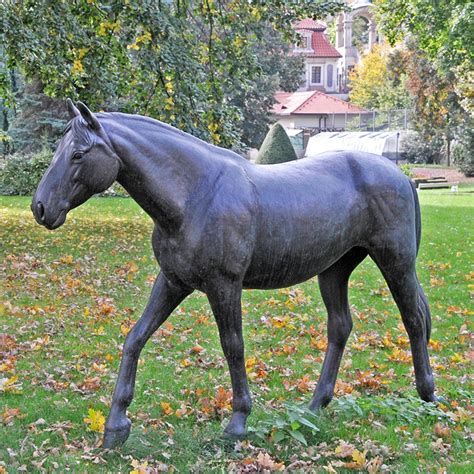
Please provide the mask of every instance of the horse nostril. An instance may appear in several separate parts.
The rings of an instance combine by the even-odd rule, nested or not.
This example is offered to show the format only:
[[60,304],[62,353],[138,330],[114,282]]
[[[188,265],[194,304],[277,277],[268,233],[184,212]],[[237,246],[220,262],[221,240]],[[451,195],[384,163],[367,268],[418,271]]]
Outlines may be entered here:
[[39,218],[43,223],[44,219],[44,207],[41,202],[38,202],[36,207],[37,211],[37,214]]

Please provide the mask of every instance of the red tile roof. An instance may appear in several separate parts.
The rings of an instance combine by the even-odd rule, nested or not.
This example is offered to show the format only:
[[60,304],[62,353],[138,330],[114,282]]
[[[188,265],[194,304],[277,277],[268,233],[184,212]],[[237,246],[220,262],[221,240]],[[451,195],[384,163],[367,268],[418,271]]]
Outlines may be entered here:
[[311,19],[303,19],[295,25],[295,30],[300,31],[307,31],[311,32],[311,51],[307,50],[297,51],[297,54],[307,57],[334,58],[338,58],[342,57],[335,47],[330,44],[324,32],[327,27],[323,24]]
[[306,30],[315,30],[324,31],[327,27],[323,24],[310,18],[306,18],[306,19],[301,20],[293,27],[297,30],[305,29]]
[[343,57],[329,42],[325,34],[321,31],[315,31],[312,35],[311,48],[312,46],[313,53],[305,54],[305,56],[310,57],[329,57],[338,58]]
[[273,112],[277,115],[322,114],[351,114],[368,113],[366,110],[337,98],[319,91],[304,91],[291,93],[281,92],[275,94],[276,103],[273,108]]

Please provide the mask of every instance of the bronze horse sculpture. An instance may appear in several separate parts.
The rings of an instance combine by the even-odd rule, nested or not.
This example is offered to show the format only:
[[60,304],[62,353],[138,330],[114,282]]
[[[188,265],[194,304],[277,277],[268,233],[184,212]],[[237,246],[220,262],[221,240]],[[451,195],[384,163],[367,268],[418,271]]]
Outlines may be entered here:
[[237,436],[244,435],[251,402],[245,367],[241,312],[242,290],[246,288],[272,289],[293,285],[318,275],[320,289],[328,314],[328,346],[319,381],[309,408],[315,410],[328,404],[332,398],[340,362],[352,325],[348,301],[348,280],[352,271],[369,255],[379,267],[397,304],[410,339],[417,389],[423,401],[436,401],[427,347],[431,328],[429,306],[416,274],[415,265],[420,239],[420,210],[415,185],[388,160],[371,154],[356,152],[333,152],[279,165],[254,165],[231,151],[211,145],[161,122],[142,116],[117,113],[92,113],[83,103],[67,101],[71,119],[59,144],[52,162],[41,181],[32,202],[32,210],[38,223],[52,230],[63,224],[69,211],[104,190],[117,180],[154,221],[152,245],[160,270],[143,314],[126,338],[116,386],[105,428],[103,447],[116,447],[128,438],[131,424],[125,413],[132,400],[139,354],[146,342],[182,301],[196,289],[206,293],[216,320],[222,346],[230,371],[233,393],[233,415],[224,432]]

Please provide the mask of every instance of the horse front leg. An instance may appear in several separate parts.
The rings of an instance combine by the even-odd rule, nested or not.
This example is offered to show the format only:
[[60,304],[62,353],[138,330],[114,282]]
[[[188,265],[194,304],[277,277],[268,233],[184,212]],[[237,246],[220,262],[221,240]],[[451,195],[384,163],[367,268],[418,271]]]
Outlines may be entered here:
[[106,422],[103,443],[103,448],[112,448],[124,443],[129,435],[131,423],[126,415],[126,411],[133,398],[138,359],[141,351],[147,341],[151,336],[166,320],[171,313],[182,300],[192,292],[188,289],[171,284],[161,272],[155,282],[150,298],[143,314],[128,334],[124,343],[121,363],[112,401],[111,409]]
[[229,367],[233,393],[233,414],[231,420],[225,429],[225,433],[238,437],[246,435],[246,421],[251,411],[252,404],[246,375],[244,352],[244,344],[242,332],[241,302],[242,286],[240,282],[227,281],[223,279],[208,289],[207,294],[211,307],[217,323],[222,347]]

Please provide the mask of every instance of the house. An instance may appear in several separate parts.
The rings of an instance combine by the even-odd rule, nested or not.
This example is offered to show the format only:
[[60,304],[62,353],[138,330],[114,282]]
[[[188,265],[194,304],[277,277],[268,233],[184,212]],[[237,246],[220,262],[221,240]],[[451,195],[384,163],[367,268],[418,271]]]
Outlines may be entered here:
[[360,62],[363,53],[370,51],[374,44],[383,41],[377,31],[377,26],[372,13],[373,3],[367,0],[358,0],[351,2],[347,2],[350,8],[329,20],[334,22],[335,32],[335,45],[331,44],[326,34],[326,24],[309,18],[299,21],[294,27],[302,40],[294,47],[292,54],[299,55],[305,58],[305,68],[303,80],[300,91],[318,90],[331,94],[339,94],[340,98],[347,100],[348,86],[348,76],[352,68]]
[[372,2],[367,0],[346,1],[349,8],[335,17],[327,19],[333,24],[335,45],[331,44],[326,34],[326,23],[307,18],[296,23],[294,27],[301,40],[294,46],[292,54],[304,57],[304,71],[300,88],[294,93],[278,92],[275,96],[275,104],[272,110],[273,118],[285,128],[298,154],[302,155],[310,137],[321,132],[332,132],[374,130],[379,128],[380,117],[376,111],[369,111],[348,102],[348,75],[353,67],[360,61],[363,53],[369,51],[375,43],[380,42],[372,12]]
[[326,27],[323,23],[310,19],[305,19],[298,22],[295,26],[295,30],[299,33],[301,40],[294,48],[293,54],[303,56],[305,60],[305,64],[304,79],[299,91],[311,91],[316,90],[327,93],[334,93],[338,92],[337,73],[338,62],[342,57],[335,47],[331,45],[325,34]]
[[314,132],[327,131],[337,131],[346,129],[348,123],[352,123],[356,127],[361,120],[363,121],[372,113],[362,108],[333,96],[317,90],[308,91],[298,91],[293,93],[279,92],[275,95],[276,104],[274,106],[272,112],[276,120],[286,129],[310,129]]

